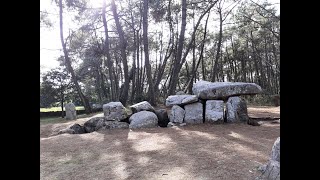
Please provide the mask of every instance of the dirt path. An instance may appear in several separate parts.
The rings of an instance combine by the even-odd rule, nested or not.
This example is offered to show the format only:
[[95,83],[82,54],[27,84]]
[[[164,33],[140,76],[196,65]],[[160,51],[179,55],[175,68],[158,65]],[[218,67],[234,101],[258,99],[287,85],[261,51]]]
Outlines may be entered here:
[[[251,126],[243,124],[229,124],[213,125],[203,124],[199,125],[169,128],[155,128],[136,130],[125,130],[121,129],[105,131],[100,131],[86,134],[74,135],[66,134],[50,137],[44,136],[40,137],[40,176],[42,180],[49,179],[117,179],[179,179],[183,180],[188,179],[203,179],[250,180],[260,175],[255,168],[267,162],[273,144],[276,138],[280,136],[280,124],[274,124],[266,123],[261,126]],[[248,108],[249,114],[254,115],[254,111],[261,112],[270,109],[270,113],[277,114],[273,108]],[[40,126],[43,132],[50,129],[48,126]],[[55,124],[50,126],[58,127],[59,125]],[[76,120],[81,122],[86,120]],[[66,126],[65,122],[64,124],[60,126]]]

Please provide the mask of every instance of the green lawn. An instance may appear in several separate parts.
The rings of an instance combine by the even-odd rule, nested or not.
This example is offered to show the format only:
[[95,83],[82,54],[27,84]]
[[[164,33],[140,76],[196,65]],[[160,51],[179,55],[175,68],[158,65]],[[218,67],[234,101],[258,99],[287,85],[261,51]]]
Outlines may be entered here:
[[[53,107],[49,108],[40,108],[40,112],[54,112],[61,111],[61,107]],[[82,106],[78,106],[77,105],[76,110],[84,110],[84,107]]]
[[[70,120],[66,120],[65,118],[57,117],[41,117],[40,120],[40,125],[45,124],[52,124],[59,123],[70,122]],[[96,113],[92,113],[88,115],[86,114],[77,115],[77,119],[90,117],[100,113],[103,113],[101,112],[94,112]]]

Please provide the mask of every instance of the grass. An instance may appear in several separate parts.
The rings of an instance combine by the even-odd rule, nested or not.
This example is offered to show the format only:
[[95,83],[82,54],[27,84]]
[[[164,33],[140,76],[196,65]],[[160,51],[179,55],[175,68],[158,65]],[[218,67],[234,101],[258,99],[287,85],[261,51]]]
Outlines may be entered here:
[[[52,107],[50,108],[40,108],[40,112],[59,112],[60,111],[61,113],[61,107]],[[78,106],[77,105],[76,110],[84,110],[84,107],[82,106]],[[65,108],[64,109],[65,111]]]
[[[57,117],[43,117],[41,118],[40,119],[40,125],[45,124],[50,124],[61,123],[68,122],[71,120],[66,120],[65,118]],[[90,117],[100,113],[102,112],[94,112],[96,113],[87,114],[89,115],[85,114],[77,115],[77,119]]]

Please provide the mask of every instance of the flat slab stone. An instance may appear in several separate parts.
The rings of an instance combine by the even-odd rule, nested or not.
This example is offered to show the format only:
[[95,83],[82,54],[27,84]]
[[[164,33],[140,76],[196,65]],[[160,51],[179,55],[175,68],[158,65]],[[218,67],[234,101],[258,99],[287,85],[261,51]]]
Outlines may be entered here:
[[262,90],[260,86],[254,83],[234,82],[214,82],[202,81],[198,81],[198,82],[194,84],[192,90],[193,94],[200,98],[200,99],[215,100],[224,100],[232,96],[247,95],[251,95],[258,94],[262,92]]
[[208,100],[206,101],[205,116],[205,123],[223,123],[224,117],[224,102],[221,100]]
[[135,113],[142,111],[148,111],[155,112],[155,110],[151,105],[150,103],[146,101],[142,101],[142,102],[135,104],[131,106],[130,107],[130,108],[134,114]]
[[196,124],[203,123],[203,104],[198,102],[198,103],[189,104],[184,106],[185,110],[185,115],[184,122],[188,124]]
[[170,95],[172,96],[168,96],[168,98],[166,100],[166,106],[181,105],[190,104],[198,101],[198,97],[195,95]]

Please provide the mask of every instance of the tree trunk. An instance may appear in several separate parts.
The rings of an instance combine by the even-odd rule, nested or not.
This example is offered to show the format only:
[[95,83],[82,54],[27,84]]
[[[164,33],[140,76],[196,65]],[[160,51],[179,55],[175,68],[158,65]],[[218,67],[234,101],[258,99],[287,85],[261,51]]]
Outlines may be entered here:
[[206,20],[205,27],[204,31],[202,44],[201,47],[200,56],[196,66],[192,73],[192,76],[189,81],[184,91],[185,92],[186,92],[188,88],[188,90],[191,95],[192,92],[193,83],[193,79],[194,79],[198,68],[201,61],[203,61],[203,55],[204,47],[206,39],[207,30],[207,26],[210,13],[209,13]]
[[187,5],[186,0],[181,0],[182,6],[182,16],[180,33],[179,37],[177,53],[175,61],[174,60],[173,75],[171,81],[171,85],[169,89],[169,94],[172,95],[176,92],[175,91],[178,79],[178,75],[180,71],[180,68],[179,68],[181,60],[183,47],[184,38],[186,26],[186,17]]
[[64,118],[64,109],[63,111],[64,104],[63,106],[64,99],[64,95],[62,87],[60,91],[61,97],[61,101],[60,99],[61,107],[61,117]]
[[128,65],[126,53],[126,48],[127,44],[125,40],[124,33],[122,29],[122,27],[120,23],[117,11],[117,8],[114,0],[111,0],[111,9],[113,13],[114,18],[118,34],[119,34],[121,52],[121,56],[123,65],[124,73],[124,83],[123,90],[121,94],[119,99],[121,103],[125,106],[127,102],[128,96],[129,86],[129,82]]
[[148,86],[149,84],[148,93],[149,97],[148,97],[150,105],[156,105],[154,94],[154,89],[152,77],[151,70],[151,66],[149,61],[149,57],[148,38],[148,0],[144,0],[143,17],[143,40],[144,46],[145,62],[146,72],[147,70]]
[[[187,46],[187,48],[182,58],[181,57],[181,56],[176,55],[178,56],[176,57],[181,59],[174,61],[180,63],[178,64],[175,63],[175,67],[176,65],[178,66],[173,68],[175,68],[173,72],[172,80],[169,92],[169,94],[173,94],[171,93],[174,92],[176,87],[177,81],[178,76],[180,72],[180,70],[183,64],[185,63],[186,59],[187,56],[190,50],[193,43],[193,39],[195,38],[195,34],[198,27],[200,23],[200,22],[205,15],[205,14],[209,12],[214,5],[215,5],[217,1],[216,1],[210,5],[199,18],[194,30],[192,34],[191,40],[189,42]],[[182,19],[182,23],[183,25],[183,21],[186,21]],[[185,4],[182,4],[182,8],[183,6]],[[184,8],[181,9],[184,10]],[[182,56],[182,51],[181,54]],[[186,12],[186,9],[185,10]],[[179,40],[180,42],[180,39]],[[183,45],[183,42],[182,43]]]
[[86,114],[88,114],[92,113],[92,111],[88,100],[84,95],[82,92],[77,80],[77,78],[71,65],[71,63],[66,46],[65,41],[64,43],[63,28],[63,15],[62,0],[59,0],[59,7],[60,25],[60,38],[63,49],[64,54],[65,64],[67,69],[71,75],[71,78],[74,84],[80,98],[84,106]]
[[220,25],[219,28],[219,37],[217,46],[217,50],[214,63],[213,72],[212,81],[215,81],[216,79],[217,72],[218,62],[220,55],[220,51],[222,39],[222,22],[223,24],[222,15],[221,9],[220,7],[219,12]]
[[115,101],[115,95],[114,90],[115,90],[113,77],[112,70],[113,65],[111,64],[113,63],[111,59],[109,45],[108,27],[107,24],[106,17],[105,12],[106,14],[106,0],[103,0],[102,16],[104,28],[105,34],[105,40],[104,49],[104,53],[106,53],[107,59],[107,63],[106,63],[108,67],[108,71],[110,80],[111,92],[111,101]]

